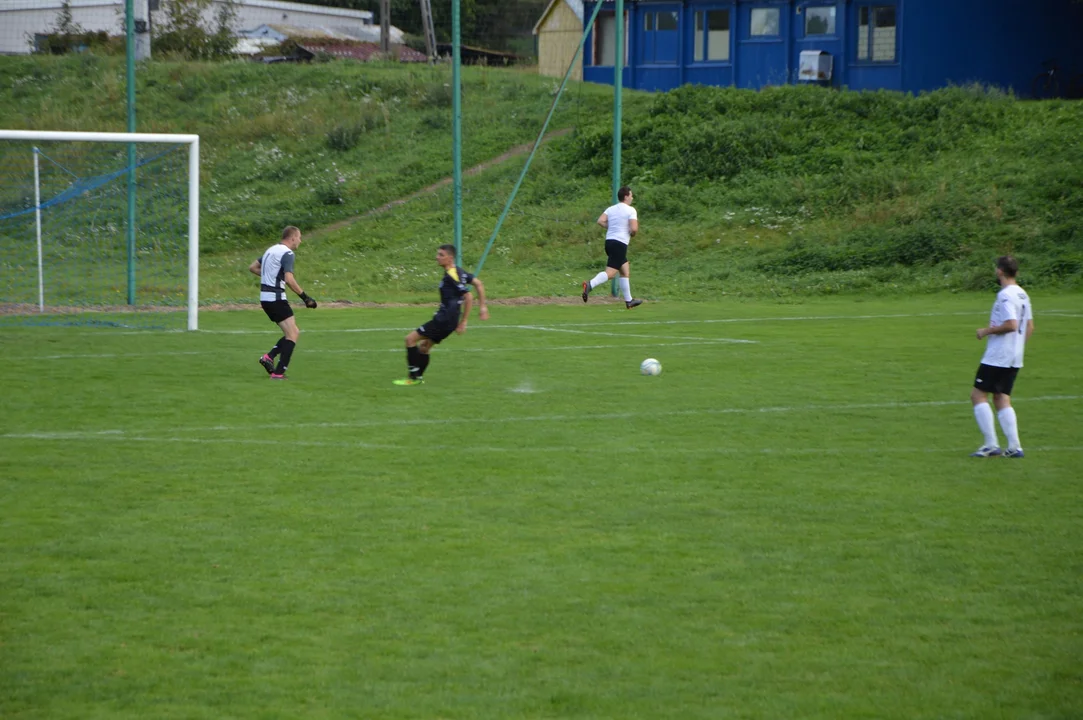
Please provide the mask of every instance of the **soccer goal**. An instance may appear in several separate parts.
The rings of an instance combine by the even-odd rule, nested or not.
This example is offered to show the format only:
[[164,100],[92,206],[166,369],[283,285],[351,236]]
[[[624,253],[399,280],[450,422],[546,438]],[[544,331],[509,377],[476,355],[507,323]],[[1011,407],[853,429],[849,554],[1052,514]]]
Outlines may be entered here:
[[197,330],[198,326],[199,146],[198,135],[0,130],[0,325],[89,325]]

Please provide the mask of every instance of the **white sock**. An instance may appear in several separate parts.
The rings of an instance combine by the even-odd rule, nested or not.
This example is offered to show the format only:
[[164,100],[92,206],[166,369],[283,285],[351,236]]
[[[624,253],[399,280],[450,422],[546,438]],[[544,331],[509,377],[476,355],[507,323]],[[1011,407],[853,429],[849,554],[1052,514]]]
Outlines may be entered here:
[[589,281],[589,286],[592,290],[597,287],[608,281],[608,275],[604,272],[600,272]]
[[630,283],[629,278],[621,277],[619,280],[619,286],[626,302],[629,302],[633,299],[630,290]]
[[994,419],[992,409],[986,401],[973,406],[975,418],[980,429],[984,436],[983,446],[992,447],[998,447],[998,440],[995,430]]
[[1008,449],[1014,450],[1022,448],[1021,447],[1018,431],[1016,414],[1013,407],[1006,407],[998,411],[997,415],[999,422],[1001,428],[1005,434],[1008,444]]

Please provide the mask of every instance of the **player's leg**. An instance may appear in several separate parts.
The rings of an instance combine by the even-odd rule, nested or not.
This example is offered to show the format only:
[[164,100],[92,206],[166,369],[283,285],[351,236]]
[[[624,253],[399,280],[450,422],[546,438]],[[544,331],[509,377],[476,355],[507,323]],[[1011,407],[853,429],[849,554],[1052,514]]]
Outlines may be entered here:
[[607,257],[607,264],[604,270],[600,272],[588,281],[584,282],[582,288],[582,300],[587,302],[590,291],[602,284],[610,281],[617,275],[622,264],[624,264],[627,246],[615,240],[607,240],[605,246]]
[[595,288],[611,280],[617,274],[617,270],[607,266],[605,269],[594,276],[589,280],[584,282],[582,286],[582,297],[584,302],[586,302],[591,291]]
[[971,394],[974,417],[983,436],[983,445],[971,456],[978,457],[987,457],[996,456],[1001,454],[998,443],[992,410],[989,404],[985,385],[990,384],[990,373],[988,366],[980,365]]
[[633,299],[630,289],[630,265],[626,260],[620,268],[620,274],[619,285],[624,300],[626,304],[626,308],[630,309],[641,305],[643,301],[640,299]]
[[1002,393],[994,393],[994,404],[997,410],[997,420],[1007,440],[1007,450],[1004,454],[1009,457],[1022,457],[1022,451],[1019,437],[1017,417],[1014,409],[1011,405],[1010,396]]
[[407,358],[408,377],[412,380],[417,380],[421,378],[423,374],[422,361],[421,357],[422,353],[419,347],[420,343],[425,340],[424,336],[417,330],[409,332],[405,339]]
[[433,342],[428,338],[422,338],[418,343],[418,349],[420,354],[419,361],[419,365],[418,378],[423,377],[424,373],[428,366],[430,361],[430,354],[433,347]]
[[278,347],[279,351],[277,364],[271,377],[276,379],[283,378],[287,370],[300,333],[295,320],[292,314],[278,323],[283,332],[283,339],[279,341]]
[[1011,404],[1011,399],[1010,395],[1018,370],[1017,368],[1004,368],[1000,378],[994,390],[993,398],[999,424],[1007,439],[1007,449],[1004,453],[1005,457],[1014,458],[1024,457],[1019,436],[1017,416]]

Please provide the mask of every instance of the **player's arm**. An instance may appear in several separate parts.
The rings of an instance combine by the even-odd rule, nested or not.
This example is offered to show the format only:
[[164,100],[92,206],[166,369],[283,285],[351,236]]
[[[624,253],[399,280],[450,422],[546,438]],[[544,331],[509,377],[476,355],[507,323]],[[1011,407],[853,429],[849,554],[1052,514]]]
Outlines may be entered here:
[[485,289],[481,280],[475,277],[473,279],[471,284],[477,289],[479,306],[479,316],[481,320],[487,320],[489,316],[487,305]]
[[602,213],[597,220],[597,224],[604,228],[608,228],[608,217],[606,213]]
[[463,297],[463,302],[464,308],[461,315],[461,319],[456,329],[456,333],[460,334],[464,333],[467,327],[468,317],[472,308],[473,301],[473,297],[471,293],[467,292]]
[[629,236],[635,236],[638,232],[639,227],[638,222],[638,218],[629,220]]
[[1027,324],[1026,335],[1026,340],[1029,341],[1031,336],[1034,332],[1035,327],[1033,319],[1029,319]]
[[316,308],[317,304],[315,300],[308,296],[301,288],[297,282],[292,272],[288,271],[284,273],[284,280],[287,285],[304,303],[309,308]]
[[257,260],[250,264],[249,268],[248,268],[251,273],[257,276],[261,276],[261,260],[257,259]]
[[1008,319],[1001,324],[996,326],[992,326],[978,329],[977,334],[978,339],[993,335],[1001,335],[1018,331],[1019,324],[1018,320],[1014,319]]

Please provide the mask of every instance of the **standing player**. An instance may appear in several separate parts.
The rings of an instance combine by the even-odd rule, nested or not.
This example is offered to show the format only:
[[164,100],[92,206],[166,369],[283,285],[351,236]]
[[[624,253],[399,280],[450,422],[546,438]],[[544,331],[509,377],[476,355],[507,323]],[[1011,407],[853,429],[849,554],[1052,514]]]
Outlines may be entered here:
[[[1004,256],[997,259],[996,272],[1001,288],[997,295],[987,327],[977,329],[976,335],[979,340],[987,338],[987,346],[978,370],[971,396],[975,418],[984,437],[983,445],[971,457],[986,457],[1001,456],[1015,458],[1025,457],[1019,439],[1016,414],[1011,404],[1011,393],[1018,371],[1023,365],[1025,343],[1034,332],[1033,311],[1028,295],[1016,282],[1018,263],[1012,256]],[[992,393],[998,420],[1007,440],[1007,450],[1002,451],[998,444],[992,411],[988,403],[988,393]]]
[[[281,241],[268,249],[259,260],[254,261],[249,268],[250,272],[260,277],[260,296],[261,306],[271,321],[279,325],[284,335],[269,352],[260,357],[259,364],[265,368],[272,380],[283,380],[300,333],[285,293],[286,286],[298,295],[308,308],[317,308],[317,302],[306,294],[297,283],[293,273],[295,252],[301,242],[301,232],[296,226],[288,226],[283,230]],[[273,360],[278,357],[277,367]]]
[[481,281],[455,264],[455,248],[452,244],[439,245],[435,261],[446,270],[439,286],[441,304],[431,320],[408,334],[405,339],[409,378],[393,380],[394,384],[411,386],[423,384],[423,375],[429,363],[432,346],[439,343],[454,331],[460,334],[465,332],[473,300],[470,290],[471,284],[477,289],[479,300],[479,316],[483,321],[489,318],[484,287]]
[[637,212],[632,206],[633,194],[629,187],[625,186],[617,190],[618,203],[609,207],[598,219],[597,223],[606,229],[605,249],[607,256],[607,264],[604,270],[582,285],[582,300],[587,302],[592,289],[610,280],[619,273],[620,277],[619,285],[628,310],[642,304],[642,300],[633,298],[630,291],[629,266],[627,255],[630,238],[636,235],[639,228]]

